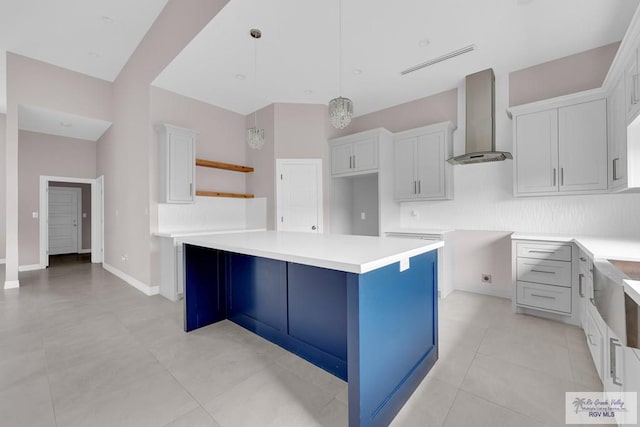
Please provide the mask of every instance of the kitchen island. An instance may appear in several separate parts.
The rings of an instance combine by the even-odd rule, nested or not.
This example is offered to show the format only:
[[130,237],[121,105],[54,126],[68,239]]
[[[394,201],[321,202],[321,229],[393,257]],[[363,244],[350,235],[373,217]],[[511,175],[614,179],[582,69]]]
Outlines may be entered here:
[[245,233],[204,236],[185,239],[185,330],[190,331],[227,318],[349,382],[349,426],[387,426],[416,388],[438,358],[437,319],[437,250],[443,242],[356,236],[274,232]]

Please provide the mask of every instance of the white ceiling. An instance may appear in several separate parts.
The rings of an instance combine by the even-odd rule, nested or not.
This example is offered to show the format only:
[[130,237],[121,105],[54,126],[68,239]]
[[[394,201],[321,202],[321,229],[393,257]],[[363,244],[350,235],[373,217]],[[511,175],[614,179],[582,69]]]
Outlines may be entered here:
[[[498,73],[505,73],[621,40],[638,4],[638,0],[449,0],[445,1],[395,0],[343,0],[343,95],[353,99],[357,116],[456,87],[466,74],[491,67]],[[327,104],[330,99],[338,96],[338,1],[260,0],[232,0],[161,74],[153,85],[243,114],[275,102]],[[399,74],[400,70],[470,44],[477,45],[474,52],[405,76]],[[264,34],[257,47],[258,64],[257,83],[253,71],[254,41],[248,34],[250,28],[260,28]],[[428,46],[421,46],[419,41],[429,39]],[[243,80],[237,78],[238,73],[247,77]]]
[[0,0],[0,113],[6,112],[6,65],[5,52],[9,51],[109,81],[114,80],[167,2],[166,0]]
[[19,129],[24,130],[60,136],[80,139],[92,141],[97,141],[111,125],[113,123],[107,121],[80,116],[32,106],[24,106],[20,105],[18,110],[19,124]]

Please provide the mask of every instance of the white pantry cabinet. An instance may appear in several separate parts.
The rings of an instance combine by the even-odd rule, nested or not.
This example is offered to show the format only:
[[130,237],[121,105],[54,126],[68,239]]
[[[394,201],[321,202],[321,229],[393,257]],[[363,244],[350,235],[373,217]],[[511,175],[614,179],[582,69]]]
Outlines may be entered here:
[[394,134],[394,198],[399,201],[453,199],[453,180],[452,167],[446,160],[453,156],[452,145],[452,133],[455,128],[451,122],[444,122]]
[[378,168],[378,150],[380,134],[380,129],[365,132],[334,139],[330,141],[331,161],[331,172],[332,176],[345,176],[375,172]]
[[607,190],[607,113],[606,100],[603,95],[597,99],[586,98],[565,99],[556,108],[549,108],[550,104],[544,102],[529,106],[514,107],[512,111],[514,122],[514,152],[515,156],[514,169],[514,192],[516,196],[555,195],[564,193],[583,194]]
[[195,131],[166,124],[161,124],[156,129],[159,135],[159,203],[179,203],[186,204],[195,202],[195,147],[197,135]]

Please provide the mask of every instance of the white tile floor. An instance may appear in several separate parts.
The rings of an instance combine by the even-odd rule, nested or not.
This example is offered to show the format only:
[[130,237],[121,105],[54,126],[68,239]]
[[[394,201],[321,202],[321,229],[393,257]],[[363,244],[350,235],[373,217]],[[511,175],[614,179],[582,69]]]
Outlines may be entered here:
[[[182,306],[158,296],[148,298],[97,266],[81,263],[21,274],[21,289],[0,292],[0,424],[4,426],[280,426],[347,426],[347,384],[227,320],[187,334],[182,331]],[[508,300],[455,291],[440,304],[440,359],[394,421],[393,426],[564,426],[564,391],[601,390],[581,329],[532,317],[513,314]]]

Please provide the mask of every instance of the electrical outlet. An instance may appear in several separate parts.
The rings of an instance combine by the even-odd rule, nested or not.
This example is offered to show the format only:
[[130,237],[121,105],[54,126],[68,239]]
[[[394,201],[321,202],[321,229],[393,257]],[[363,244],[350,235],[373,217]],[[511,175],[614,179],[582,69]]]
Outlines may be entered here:
[[123,262],[127,262],[128,259],[127,254],[125,254],[121,256],[121,261]]
[[489,274],[481,274],[481,282],[487,284],[491,284],[492,282],[492,276]]
[[360,214],[361,220],[366,220],[366,214],[365,212],[361,212],[361,216]]

